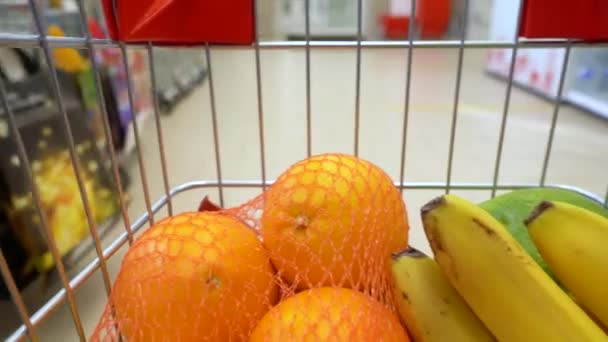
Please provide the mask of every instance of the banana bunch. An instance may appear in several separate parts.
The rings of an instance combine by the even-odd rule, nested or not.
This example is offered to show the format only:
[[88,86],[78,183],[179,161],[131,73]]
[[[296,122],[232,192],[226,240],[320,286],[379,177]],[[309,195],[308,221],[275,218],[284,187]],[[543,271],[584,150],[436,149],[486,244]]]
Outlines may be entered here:
[[421,213],[425,233],[435,256],[435,261],[412,248],[393,256],[394,296],[402,320],[416,342],[463,341],[608,341],[608,336],[597,324],[608,326],[608,219],[579,207],[559,202],[542,202],[525,222],[532,240],[557,279],[570,293],[561,289],[521,246],[506,228],[488,212],[475,204],[453,195],[445,195],[431,201],[422,208]]
[[530,235],[541,255],[559,280],[581,306],[585,309],[605,327],[608,327],[608,219],[590,211],[568,204],[560,202],[542,202],[526,222]]

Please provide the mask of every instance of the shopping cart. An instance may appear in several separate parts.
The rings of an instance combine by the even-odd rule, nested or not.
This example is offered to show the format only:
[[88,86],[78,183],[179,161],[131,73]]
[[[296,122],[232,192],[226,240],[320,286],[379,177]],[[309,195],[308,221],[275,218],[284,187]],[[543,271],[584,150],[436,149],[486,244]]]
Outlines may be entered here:
[[[193,181],[170,188],[163,142],[163,135],[157,100],[154,92],[154,111],[165,195],[155,201],[150,196],[147,173],[142,160],[141,144],[137,120],[133,121],[136,151],[147,211],[136,219],[129,217],[126,207],[125,192],[121,184],[116,153],[109,147],[111,167],[119,196],[125,231],[106,248],[102,247],[79,168],[74,168],[97,257],[70,280],[67,275],[64,264],[42,209],[39,190],[33,181],[32,167],[15,121],[14,114],[8,104],[5,85],[0,81],[0,95],[12,134],[16,139],[18,154],[29,181],[37,210],[47,234],[49,248],[54,258],[63,289],[56,294],[36,312],[29,312],[16,286],[4,256],[0,252],[0,269],[23,323],[8,339],[19,340],[26,337],[38,341],[37,326],[65,301],[69,306],[77,335],[82,341],[87,339],[74,298],[74,292],[99,271],[102,276],[107,294],[111,287],[106,261],[119,250],[132,242],[134,234],[153,221],[154,214],[166,207],[169,215],[173,215],[172,198],[193,189],[218,189],[220,201],[223,205],[224,188],[264,188],[274,183],[267,177],[266,166],[264,113],[260,61],[260,49],[304,49],[306,58],[303,67],[306,71],[306,152],[311,155],[311,94],[310,51],[314,49],[333,48],[350,49],[356,53],[355,103],[353,140],[354,154],[359,152],[361,68],[361,54],[363,49],[402,49],[407,56],[407,67],[405,81],[405,103],[403,115],[401,145],[399,178],[394,182],[398,189],[451,191],[456,190],[488,190],[493,197],[498,191],[546,185],[546,178],[571,48],[591,44],[583,41],[559,39],[536,40],[516,38],[512,41],[466,41],[466,29],[462,29],[460,40],[439,41],[415,40],[411,34],[408,41],[362,41],[362,1],[358,0],[357,41],[310,41],[309,6],[306,0],[306,41],[270,42],[259,41],[256,32],[255,42],[250,48],[254,51],[257,92],[258,136],[259,135],[261,179],[256,181],[243,181],[222,178],[217,112],[215,107],[213,71],[209,44],[200,45],[206,57],[211,104],[214,151],[217,178]],[[539,184],[498,184],[513,83],[515,64],[518,49],[523,47],[545,47],[565,49],[564,63],[560,73],[559,84],[543,161]],[[511,56],[496,155],[491,183],[456,183],[451,180],[462,73],[464,50],[476,48],[509,48]],[[412,53],[415,48],[444,48],[457,50],[456,83],[451,116],[450,141],[445,182],[407,182],[404,177],[407,136],[412,127],[408,127],[412,63]],[[52,91],[62,116],[71,159],[74,166],[78,163],[72,131],[69,124],[53,60],[52,49],[59,47],[76,47],[92,51],[106,47],[119,47],[124,65],[128,65],[127,46],[123,43],[107,39],[92,39],[87,25],[83,24],[84,37],[59,38],[46,36],[40,11],[35,0],[29,0],[29,7],[35,23],[36,34],[16,34],[0,33],[0,47],[14,47],[31,46],[40,48],[50,72]],[[154,54],[155,44],[148,43],[137,46],[147,51],[152,88],[156,87]],[[95,72],[95,84],[102,112],[106,113],[99,73]],[[583,189],[568,187],[607,205],[608,193],[604,198]],[[81,22],[86,24],[87,13],[82,1],[77,1]],[[112,141],[108,119],[104,114],[104,131],[107,141]],[[409,32],[416,32],[416,23],[413,19],[409,23]],[[134,94],[129,91],[129,104],[134,107]],[[467,22],[468,4],[466,0],[463,22]],[[411,1],[411,13],[416,13],[416,1]],[[96,60],[91,58],[92,68],[97,71]],[[517,20],[518,26],[522,19],[521,8]],[[132,79],[127,68],[127,79]]]

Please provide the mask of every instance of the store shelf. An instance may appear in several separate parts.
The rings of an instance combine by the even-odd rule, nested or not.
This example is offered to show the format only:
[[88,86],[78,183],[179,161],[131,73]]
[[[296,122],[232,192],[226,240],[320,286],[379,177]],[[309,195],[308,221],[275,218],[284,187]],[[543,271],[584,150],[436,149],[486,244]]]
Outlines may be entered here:
[[[124,164],[129,160],[135,150],[135,138],[133,124],[131,121],[128,125],[126,130],[127,132],[124,145],[122,150],[118,154],[119,163]],[[135,117],[137,121],[138,133],[140,137],[143,133],[145,128],[149,120],[152,115],[151,111],[146,110],[138,113]]]
[[[94,249],[94,242],[93,238],[89,235],[84,239],[67,254],[64,258],[72,260],[77,263],[81,260]],[[118,212],[113,216],[104,222],[97,227],[97,231],[99,235],[100,240],[103,241],[104,237],[108,235],[117,225],[120,216]],[[76,274],[80,270],[76,268],[72,268],[67,271],[72,274]]]
[[572,89],[567,92],[565,96],[565,101],[571,104],[582,108],[592,113],[604,118],[608,119],[608,102],[594,97],[590,95],[577,90]]

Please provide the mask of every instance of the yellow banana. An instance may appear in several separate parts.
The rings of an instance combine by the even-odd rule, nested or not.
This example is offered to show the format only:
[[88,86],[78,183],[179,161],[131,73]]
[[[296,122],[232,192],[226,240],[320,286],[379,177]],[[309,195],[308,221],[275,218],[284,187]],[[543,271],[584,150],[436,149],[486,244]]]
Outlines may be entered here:
[[492,335],[475,315],[456,291],[448,282],[435,261],[421,252],[411,247],[404,251],[393,255],[392,262],[392,271],[395,283],[394,294],[400,316],[415,342],[473,341],[496,341]]
[[542,202],[526,222],[529,233],[538,250],[558,279],[572,294],[580,304],[600,321],[602,325],[608,328],[608,219],[592,212],[566,203],[558,202]]
[[430,202],[422,208],[422,218],[425,232],[435,255],[437,261],[451,283],[462,296],[479,318],[497,339],[504,342],[545,341],[557,342],[562,341],[608,341],[608,337],[553,281],[531,258],[500,223],[484,210],[472,203],[453,195],[445,195]]

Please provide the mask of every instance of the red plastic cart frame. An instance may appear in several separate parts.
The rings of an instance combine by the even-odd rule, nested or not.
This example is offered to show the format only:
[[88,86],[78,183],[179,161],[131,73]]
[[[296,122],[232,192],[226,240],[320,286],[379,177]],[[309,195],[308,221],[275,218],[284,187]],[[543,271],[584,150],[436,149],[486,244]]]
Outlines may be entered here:
[[608,0],[580,0],[576,1],[568,0],[524,0],[523,14],[520,32],[520,36],[531,38],[562,38],[588,40],[595,41],[604,40],[608,40]]
[[254,0],[152,0],[148,1],[130,0],[103,0],[103,6],[109,32],[112,39],[124,42],[152,42],[162,44],[195,44],[205,42],[227,44],[251,44],[254,40]]

